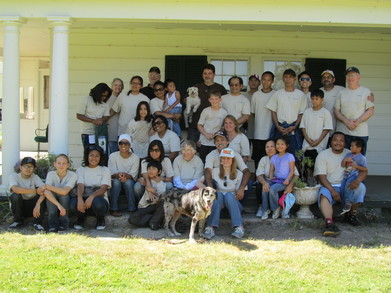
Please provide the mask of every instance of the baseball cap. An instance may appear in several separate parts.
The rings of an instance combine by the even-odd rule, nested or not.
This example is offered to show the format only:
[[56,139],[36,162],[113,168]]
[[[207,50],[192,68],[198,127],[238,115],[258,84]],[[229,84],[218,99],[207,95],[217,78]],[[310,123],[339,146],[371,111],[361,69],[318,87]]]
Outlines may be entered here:
[[234,158],[235,156],[235,154],[233,150],[229,148],[227,148],[223,149],[220,153],[220,157],[225,157]]
[[258,80],[259,82],[260,80],[260,78],[258,74],[252,74],[249,78],[250,81],[252,77],[253,78],[254,78]]
[[358,68],[354,67],[350,67],[346,69],[345,74],[346,75],[351,72],[356,72],[354,73],[360,74],[360,72]]
[[119,136],[118,142],[123,141],[121,140],[126,140],[130,143],[132,142],[131,137],[127,134],[123,134]]
[[225,130],[220,130],[216,132],[215,132],[213,136],[214,139],[216,136],[221,136],[227,139],[228,141],[228,136]]
[[21,166],[25,165],[26,164],[32,164],[35,168],[36,166],[36,160],[31,157],[24,157],[21,162]]
[[159,68],[155,66],[153,67],[151,67],[149,71],[150,72],[154,72],[160,74],[161,73]]
[[330,74],[332,77],[335,77],[335,75],[333,71],[331,70],[325,70],[321,73],[321,77],[322,76],[326,73]]

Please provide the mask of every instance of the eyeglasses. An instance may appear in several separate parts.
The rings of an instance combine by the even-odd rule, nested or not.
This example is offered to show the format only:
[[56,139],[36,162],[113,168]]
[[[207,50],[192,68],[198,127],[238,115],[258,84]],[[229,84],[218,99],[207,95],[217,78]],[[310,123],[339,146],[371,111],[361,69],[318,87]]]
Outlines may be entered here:
[[160,121],[155,121],[153,124],[153,126],[160,125],[164,122]]
[[227,176],[225,176],[224,179],[224,184],[223,182],[224,187],[227,187],[228,183],[227,182]]
[[302,77],[301,79],[300,77],[300,81],[311,81],[311,78],[306,78]]
[[121,141],[117,144],[122,145],[130,145],[130,143],[128,142]]
[[148,151],[152,152],[157,153],[161,152],[160,149],[156,148],[157,149],[151,149]]
[[163,91],[164,91],[164,88],[158,88],[154,89],[154,92]]

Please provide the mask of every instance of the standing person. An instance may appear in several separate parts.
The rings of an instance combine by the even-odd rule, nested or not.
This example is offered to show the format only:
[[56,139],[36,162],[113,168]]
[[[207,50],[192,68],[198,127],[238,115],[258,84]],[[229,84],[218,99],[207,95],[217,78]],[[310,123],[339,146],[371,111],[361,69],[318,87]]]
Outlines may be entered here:
[[[119,115],[117,114],[113,114],[108,121],[108,132],[109,150],[109,154],[118,151],[118,142],[117,144],[118,136],[118,123]],[[107,102],[109,105],[109,110],[113,106],[116,100],[121,93],[124,87],[123,81],[119,78],[114,78],[111,84],[112,91],[112,95],[111,96]]]
[[[167,79],[164,84],[165,84],[166,95],[165,98],[163,106],[164,112],[171,114],[182,114],[182,104],[179,102],[181,101],[180,92],[176,90],[175,82],[171,79]],[[182,135],[180,125],[179,123],[180,117],[177,119],[170,119],[169,121],[170,125],[170,129],[172,129],[182,140]]]
[[253,147],[252,158],[254,161],[256,169],[258,168],[258,164],[261,158],[266,155],[265,150],[265,146],[266,142],[270,137],[270,133],[273,125],[272,121],[271,112],[266,106],[271,98],[275,92],[272,88],[272,85],[274,81],[274,75],[271,71],[267,71],[262,74],[261,81],[262,89],[254,93],[251,102],[251,111],[254,116],[254,134]]
[[367,120],[374,115],[374,102],[369,101],[368,97],[371,96],[371,91],[367,88],[360,86],[359,82],[361,77],[359,69],[355,67],[349,67],[345,73],[347,85],[347,88],[343,89],[339,94],[334,109],[334,113],[337,119],[337,131],[343,132],[345,135],[346,147],[350,148],[351,141],[355,138],[360,138],[364,140],[364,146],[362,152],[364,156],[366,154],[368,138],[369,138],[368,125]]
[[15,221],[8,227],[11,229],[15,229],[23,225],[24,217],[34,217],[33,227],[40,232],[44,231],[42,224],[44,213],[44,206],[43,201],[45,200],[42,187],[44,184],[38,175],[34,174],[34,170],[36,167],[36,160],[30,157],[26,157],[22,159],[20,166],[20,173],[14,173],[9,176],[9,189],[12,193],[10,197],[11,199],[11,207]]
[[203,83],[196,84],[194,87],[197,87],[200,100],[201,100],[201,104],[197,111],[193,115],[192,123],[190,123],[188,131],[188,138],[196,143],[199,139],[200,134],[197,128],[197,124],[199,120],[202,110],[209,106],[208,100],[210,95],[211,90],[218,90],[223,96],[227,93],[226,89],[221,85],[214,82],[215,74],[215,66],[211,64],[208,64],[203,67],[202,73]]
[[247,163],[250,155],[250,147],[248,138],[239,130],[239,124],[235,117],[231,115],[228,115],[224,118],[223,123],[223,128],[225,131],[228,137],[229,141],[229,148],[233,149],[235,152],[242,156],[244,163]]
[[140,158],[144,158],[148,155],[149,133],[151,129],[151,124],[152,116],[151,118],[150,108],[148,103],[142,100],[137,106],[136,113],[136,117],[129,122],[126,133],[131,137],[132,141],[132,149],[135,154]]
[[77,230],[83,229],[86,214],[92,215],[97,218],[96,227],[97,230],[102,230],[106,228],[105,219],[105,215],[109,208],[109,204],[107,194],[108,189],[111,187],[111,178],[110,171],[107,167],[103,166],[103,149],[98,146],[93,146],[85,149],[82,166],[77,169],[76,173],[78,177],[77,184],[77,197],[70,198],[70,203],[69,205],[71,213],[76,214],[77,220],[73,227]]
[[299,127],[304,110],[306,109],[307,101],[306,97],[302,91],[295,89],[296,73],[291,69],[286,69],[283,74],[284,89],[276,91],[268,103],[266,107],[272,111],[272,119],[274,124],[274,128],[272,131],[272,138],[276,139],[284,135],[288,136],[290,148],[289,152],[293,154],[302,147],[303,137]]
[[[331,138],[331,147],[321,152],[318,156],[315,163],[315,170],[314,174],[318,179],[322,186],[319,191],[318,203],[322,214],[325,220],[325,227],[323,233],[324,236],[337,236],[340,232],[339,228],[334,224],[333,217],[333,206],[336,202],[340,202],[344,199],[341,195],[341,183],[343,178],[344,170],[341,164],[348,151],[345,147],[345,135],[340,132],[334,132]],[[357,178],[344,188],[349,188],[352,192],[352,206],[350,212],[345,214],[345,221],[354,226],[358,226],[361,225],[356,216],[358,208],[364,201],[366,190],[365,185],[361,182],[366,179],[367,172],[359,171]]]
[[111,215],[118,217],[122,216],[122,214],[119,210],[118,201],[121,190],[123,187],[128,203],[128,211],[133,213],[137,208],[137,199],[134,190],[134,185],[138,175],[140,161],[139,157],[131,152],[131,137],[127,134],[123,134],[118,138],[119,151],[111,154],[109,158],[108,167],[110,169],[112,181],[112,187],[110,191]]
[[160,81],[161,77],[161,73],[159,68],[155,66],[154,66],[150,68],[148,76],[149,82],[149,84],[141,89],[140,92],[149,98],[150,100],[154,98],[155,97],[154,90],[154,86],[157,81]]
[[119,112],[119,119],[118,136],[126,133],[127,127],[131,119],[135,118],[137,113],[136,111],[138,104],[142,101],[149,103],[149,99],[144,95],[140,91],[143,83],[143,79],[139,76],[133,76],[130,81],[131,90],[128,93],[128,95],[122,94],[117,98],[110,111],[110,114],[113,115]]
[[221,93],[213,90],[210,93],[209,101],[211,106],[204,109],[201,114],[200,118],[198,122],[197,127],[200,133],[200,139],[198,145],[202,145],[199,148],[199,154],[202,161],[205,162],[206,157],[210,152],[216,148],[214,144],[213,138],[215,133],[220,129],[224,119],[227,115],[227,112],[221,106],[222,97],[221,99]]
[[94,88],[90,90],[90,94],[82,100],[82,102],[76,115],[77,119],[82,121],[82,132],[81,136],[83,147],[86,148],[91,145],[96,145],[96,140],[97,128],[102,128],[103,136],[107,136],[107,128],[106,123],[110,117],[110,111],[109,104],[106,102],[111,95],[112,91],[108,85],[104,83],[98,83]]
[[301,91],[306,95],[307,99],[307,108],[311,108],[312,107],[311,98],[311,92],[309,91],[310,87],[312,84],[312,80],[311,75],[306,71],[302,71],[298,76],[299,86]]
[[241,90],[243,87],[243,82],[242,77],[234,76],[229,79],[228,83],[230,87],[230,93],[222,96],[222,107],[226,110],[228,114],[234,116],[238,123],[240,128],[245,123],[246,123],[249,118],[251,113],[250,108],[250,104],[249,100],[245,96],[241,94]]
[[[253,94],[259,90],[259,87],[261,83],[260,78],[258,74],[254,74],[249,77],[248,82],[248,84],[249,90],[246,92],[242,94],[246,97],[247,97],[250,103],[250,108],[251,110],[251,105]],[[254,138],[254,115],[251,115],[251,112],[248,120],[247,123],[247,129],[246,134],[249,139],[250,143],[252,143]]]

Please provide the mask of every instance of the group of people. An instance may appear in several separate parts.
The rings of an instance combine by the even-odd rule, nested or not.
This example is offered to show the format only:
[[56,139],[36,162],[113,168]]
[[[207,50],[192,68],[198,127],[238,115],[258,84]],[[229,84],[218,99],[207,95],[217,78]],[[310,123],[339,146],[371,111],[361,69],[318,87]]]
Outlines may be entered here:
[[[171,188],[192,190],[209,186],[216,188],[218,195],[214,204],[203,235],[208,239],[212,238],[219,223],[221,209],[227,209],[232,219],[233,237],[242,238],[244,234],[242,215],[242,203],[251,185],[251,174],[247,164],[250,157],[254,160],[258,182],[263,187],[257,196],[260,206],[256,216],[263,219],[283,217],[290,218],[289,213],[282,211],[278,203],[280,192],[289,193],[293,190],[295,178],[299,176],[295,164],[295,152],[301,149],[316,162],[314,173],[322,185],[319,196],[319,207],[325,219],[324,236],[335,236],[340,232],[333,221],[333,204],[337,201],[342,201],[346,220],[353,225],[359,225],[356,215],[358,205],[364,201],[365,186],[361,183],[365,178],[367,171],[365,155],[368,132],[367,120],[374,114],[373,96],[369,90],[359,85],[360,73],[356,67],[350,67],[345,71],[347,88],[336,86],[334,73],[327,69],[320,75],[323,87],[310,93],[311,75],[303,71],[299,76],[300,90],[295,88],[296,73],[288,68],[283,74],[284,89],[273,91],[274,74],[269,71],[263,73],[261,77],[255,74],[248,78],[249,91],[242,94],[243,80],[237,76],[231,77],[228,82],[230,89],[229,95],[223,86],[214,82],[215,70],[213,64],[206,64],[202,70],[203,83],[196,84],[202,105],[194,114],[188,130],[188,140],[183,139],[179,123],[182,117],[181,99],[173,80],[160,81],[160,69],[153,66],[149,72],[149,84],[143,88],[143,79],[139,76],[131,77],[129,93],[122,93],[124,85],[121,79],[115,78],[110,87],[103,83],[96,85],[82,102],[76,116],[82,122],[82,141],[84,152],[82,167],[78,168],[75,173],[69,170],[69,158],[63,154],[57,156],[54,165],[56,171],[49,172],[44,185],[40,178],[33,174],[35,160],[28,157],[21,160],[20,173],[12,175],[10,182],[12,204],[15,220],[9,228],[20,227],[25,212],[35,217],[34,226],[37,230],[42,230],[43,203],[46,198],[49,217],[49,233],[69,229],[69,211],[78,217],[72,228],[83,229],[85,216],[89,213],[97,217],[96,229],[104,229],[107,211],[114,216],[123,216],[118,202],[121,191],[126,195],[130,223],[139,226],[148,226],[152,229],[160,229],[164,216],[163,206],[159,199],[160,194]],[[326,150],[329,140],[331,147]]]

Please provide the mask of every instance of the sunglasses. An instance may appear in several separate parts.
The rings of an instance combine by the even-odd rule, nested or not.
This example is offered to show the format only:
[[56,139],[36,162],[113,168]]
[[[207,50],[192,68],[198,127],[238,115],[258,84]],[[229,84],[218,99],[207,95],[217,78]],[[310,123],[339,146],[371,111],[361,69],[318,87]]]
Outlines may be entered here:
[[156,153],[161,152],[160,149],[156,148],[157,149],[151,149],[148,151]]
[[311,81],[311,78],[300,78],[300,81]]
[[130,143],[128,142],[121,141],[117,144],[122,145],[130,145]]
[[161,121],[157,121],[153,123],[153,126],[160,125],[164,122]]
[[227,187],[228,183],[227,182],[227,176],[225,176],[224,179],[224,184],[223,182],[224,187]]
[[164,91],[164,88],[158,88],[154,89],[154,92],[163,91]]

